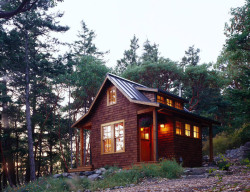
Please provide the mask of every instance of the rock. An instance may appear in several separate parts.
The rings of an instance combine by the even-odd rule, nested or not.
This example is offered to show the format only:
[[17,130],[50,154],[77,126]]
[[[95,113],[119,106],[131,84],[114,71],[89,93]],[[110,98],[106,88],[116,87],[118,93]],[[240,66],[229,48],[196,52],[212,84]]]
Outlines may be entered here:
[[66,178],[73,179],[73,176],[70,176],[70,175]]
[[79,176],[80,179],[88,178],[84,175],[83,176]]
[[84,176],[86,174],[84,172],[80,172],[79,175],[80,176]]
[[130,184],[130,187],[134,187],[136,185],[134,184]]
[[50,186],[52,185],[48,184],[46,185],[46,189],[48,189],[52,187]]
[[95,173],[98,174],[102,174],[102,171],[100,170],[96,170]]
[[77,175],[76,173],[69,173],[68,176],[72,176],[73,177]]
[[106,170],[107,169],[103,168],[98,169],[102,171],[102,172],[106,172]]
[[52,177],[54,178],[58,178],[62,176],[62,174],[56,174]]
[[99,180],[103,180],[105,178],[103,176],[99,175],[98,178]]
[[89,179],[92,181],[96,180],[98,178],[99,174],[91,174],[93,175],[89,175],[88,178]]
[[68,173],[62,173],[63,178],[64,177],[66,177],[70,174]]
[[94,172],[96,171],[86,171],[85,170],[84,175],[89,176],[96,173]]
[[115,186],[114,189],[119,189],[119,186]]
[[79,189],[78,188],[77,192],[85,192],[83,190]]

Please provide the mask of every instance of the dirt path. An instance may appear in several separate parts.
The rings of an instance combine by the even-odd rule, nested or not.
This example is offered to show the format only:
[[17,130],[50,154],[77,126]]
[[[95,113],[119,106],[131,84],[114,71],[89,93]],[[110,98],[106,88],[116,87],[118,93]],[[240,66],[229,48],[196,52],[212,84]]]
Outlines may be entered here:
[[176,180],[160,179],[146,180],[137,185],[133,187],[124,188],[113,190],[111,191],[135,191],[139,192],[158,191],[175,191],[179,192],[212,191],[237,191],[237,192],[241,191],[250,192],[250,170],[242,169],[234,171],[232,175],[225,175],[221,177],[215,176],[214,177],[202,178],[203,176],[190,178],[174,179]]

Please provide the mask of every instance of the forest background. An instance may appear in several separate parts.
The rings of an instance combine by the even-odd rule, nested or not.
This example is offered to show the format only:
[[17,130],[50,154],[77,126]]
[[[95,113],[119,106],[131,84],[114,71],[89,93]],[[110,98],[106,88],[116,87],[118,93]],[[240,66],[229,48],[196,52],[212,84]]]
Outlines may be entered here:
[[[200,49],[193,46],[188,47],[180,61],[174,61],[170,58],[166,58],[159,53],[159,45],[147,39],[141,47],[142,53],[138,54],[140,48],[139,39],[134,35],[130,42],[130,47],[124,51],[123,57],[118,60],[114,68],[107,67],[104,58],[108,52],[99,50],[95,44],[96,34],[83,20],[81,24],[82,28],[78,35],[78,40],[70,44],[61,42],[50,33],[65,33],[70,27],[60,25],[59,21],[64,15],[60,13],[53,13],[49,10],[56,6],[61,1],[25,1],[10,1],[1,5],[0,18],[0,74],[1,80],[0,89],[1,95],[0,99],[1,109],[1,135],[0,150],[1,174],[0,178],[1,188],[9,185],[13,186],[34,180],[38,177],[63,171],[75,166],[79,163],[76,157],[79,155],[79,134],[77,129],[70,129],[71,124],[80,116],[87,112],[107,72],[111,72],[147,86],[158,88],[177,94],[182,88],[182,96],[190,101],[185,107],[192,112],[221,122],[221,126],[215,127],[214,136],[214,146],[216,154],[224,152],[228,149],[237,147],[250,140],[250,96],[249,35],[250,22],[249,0],[246,0],[244,6],[231,9],[231,19],[225,26],[226,41],[216,63],[200,63]],[[207,150],[207,135],[205,131],[202,136],[204,143],[204,155]],[[61,55],[56,54],[61,46],[66,47],[67,52]],[[22,8],[18,9],[21,2],[28,2]],[[4,15],[4,13],[11,13],[13,9],[18,11],[11,15]]]

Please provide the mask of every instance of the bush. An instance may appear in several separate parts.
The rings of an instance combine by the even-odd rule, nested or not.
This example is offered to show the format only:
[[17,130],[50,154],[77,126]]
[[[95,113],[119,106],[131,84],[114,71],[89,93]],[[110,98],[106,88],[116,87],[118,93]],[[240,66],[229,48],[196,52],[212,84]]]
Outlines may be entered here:
[[[217,155],[221,153],[225,153],[226,150],[240,147],[240,146],[245,144],[246,142],[250,141],[250,123],[245,123],[241,128],[236,130],[232,133],[228,133],[224,132],[217,134],[213,139],[213,143],[214,155]],[[207,137],[207,140],[203,142],[203,151],[204,155],[208,155],[209,153],[209,140]]]
[[228,171],[230,166],[230,164],[226,158],[222,155],[220,153],[219,158],[220,158],[217,163],[217,167],[218,166],[220,170],[224,170]]

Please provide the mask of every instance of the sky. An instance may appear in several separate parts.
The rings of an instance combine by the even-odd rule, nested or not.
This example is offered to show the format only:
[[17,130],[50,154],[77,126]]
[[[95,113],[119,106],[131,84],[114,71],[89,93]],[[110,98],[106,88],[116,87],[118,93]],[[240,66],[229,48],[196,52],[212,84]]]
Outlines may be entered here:
[[81,28],[80,23],[83,19],[89,28],[94,30],[97,36],[94,42],[100,51],[109,51],[109,54],[105,56],[107,66],[112,67],[116,66],[116,61],[122,58],[124,51],[129,49],[130,41],[135,34],[139,40],[140,50],[137,54],[141,55],[143,43],[148,39],[151,42],[159,45],[159,51],[161,56],[168,58],[174,61],[180,61],[188,47],[193,45],[201,50],[200,57],[201,63],[216,62],[225,42],[226,38],[224,34],[224,29],[225,23],[229,21],[230,17],[230,8],[242,6],[245,0],[104,0],[64,0],[64,2],[58,4],[54,11],[60,11],[65,13],[60,23],[69,26],[70,30],[63,34],[57,35],[60,40],[66,42],[72,42],[77,39],[77,33]]

